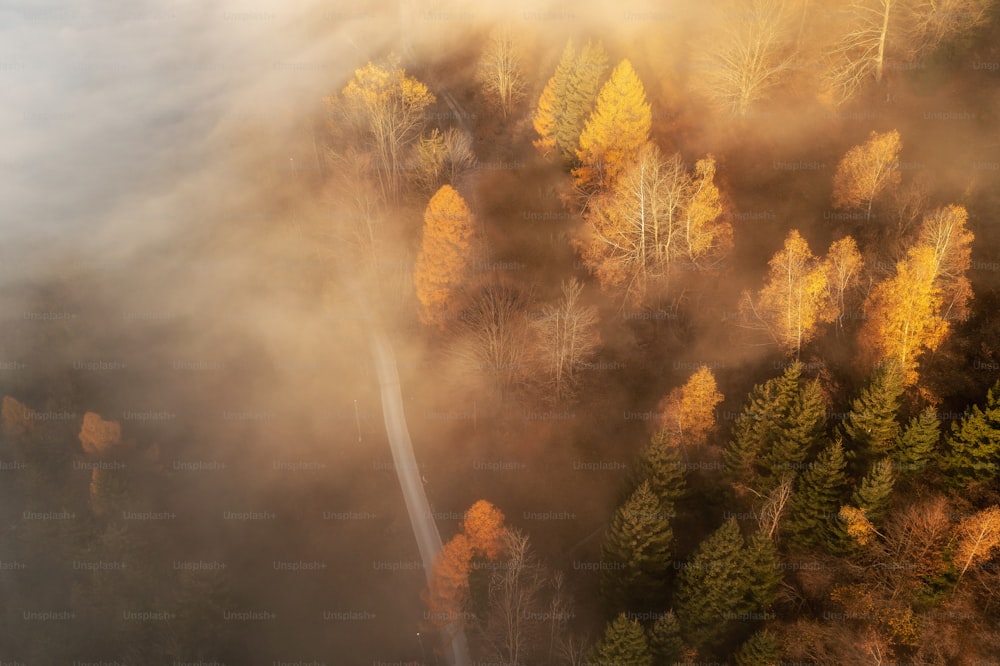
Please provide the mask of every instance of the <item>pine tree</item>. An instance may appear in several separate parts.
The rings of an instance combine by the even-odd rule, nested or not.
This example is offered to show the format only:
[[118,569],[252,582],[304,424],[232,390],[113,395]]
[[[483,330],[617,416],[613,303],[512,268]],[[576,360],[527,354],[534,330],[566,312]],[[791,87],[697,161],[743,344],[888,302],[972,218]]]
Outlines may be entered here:
[[590,666],[653,666],[653,657],[644,632],[638,621],[626,617],[624,613],[620,613],[612,622],[608,624],[601,640],[593,647],[589,660]]
[[762,487],[764,492],[768,492],[778,485],[788,475],[797,475],[815,442],[821,437],[826,419],[825,401],[818,380],[812,380],[802,387],[794,399],[789,412],[781,425],[781,429],[771,448],[764,457],[763,464],[766,469],[765,481]]
[[686,474],[677,445],[664,430],[660,430],[652,439],[651,443],[642,451],[636,463],[634,476],[629,489],[629,493],[645,481],[665,506],[672,506],[686,494]]
[[765,534],[757,532],[748,542],[745,553],[745,568],[748,587],[747,594],[748,606],[751,612],[766,613],[770,610],[777,597],[777,593],[783,577],[779,565],[779,559],[776,547],[772,539]]
[[864,511],[867,519],[877,526],[887,512],[895,480],[895,476],[891,459],[883,458],[874,464],[853,493],[852,502],[855,506]]
[[996,477],[1000,458],[1000,380],[989,389],[984,407],[974,405],[967,410],[961,421],[953,424],[952,431],[946,439],[946,451],[943,463],[949,481],[956,487],[963,487],[969,483],[987,481]]
[[919,416],[912,418],[901,435],[897,438],[893,453],[893,458],[899,471],[902,476],[915,476],[921,473],[927,466],[931,460],[940,439],[940,422],[933,407],[927,407]]
[[533,120],[533,126],[540,138],[534,141],[535,147],[547,153],[550,149],[558,147],[562,153],[562,146],[558,146],[556,137],[558,124],[565,113],[566,90],[575,59],[574,47],[570,39],[565,48],[554,74],[549,80],[541,93]]
[[735,655],[736,666],[777,666],[780,662],[780,648],[773,634],[769,630],[765,629],[754,634],[743,644]]
[[655,666],[671,666],[682,659],[684,647],[680,634],[680,626],[675,613],[671,609],[667,613],[659,615],[649,631],[648,640]]
[[903,392],[903,377],[898,365],[889,360],[877,368],[869,383],[852,403],[851,410],[844,425],[844,432],[855,445],[855,449],[867,457],[883,454],[890,448],[901,431],[895,416],[899,409]]
[[822,547],[831,552],[837,553],[844,542],[844,534],[839,522],[839,511],[846,484],[845,468],[846,464],[841,443],[837,441],[822,451],[815,462],[799,478],[790,506],[790,517],[786,525],[791,544],[806,548]]
[[621,61],[614,69],[598,95],[596,105],[580,135],[577,155],[581,165],[573,171],[577,186],[584,190],[607,190],[630,163],[634,160],[640,149],[649,139],[651,124],[651,107],[647,102],[643,85],[628,59]]
[[745,561],[744,542],[735,518],[730,518],[717,530],[702,542],[679,575],[676,600],[678,618],[685,643],[695,648],[717,651],[730,637],[738,615],[747,611],[748,582],[744,568]]
[[609,66],[609,59],[601,43],[588,42],[574,62],[568,78],[565,94],[565,105],[563,113],[556,127],[556,141],[566,165],[575,165],[577,160],[576,151],[579,145],[581,135],[596,103],[601,86],[601,82]]
[[613,515],[602,551],[602,562],[609,566],[602,568],[601,590],[608,607],[614,611],[630,608],[651,609],[662,603],[665,596],[667,577],[671,564],[671,550],[673,534],[668,521],[673,508],[664,505],[652,490],[649,483],[644,481]]
[[461,195],[449,185],[444,185],[434,195],[429,202],[424,214],[424,227],[422,248],[415,265],[414,276],[414,286],[421,305],[420,315],[423,322],[429,324],[434,323],[443,329],[446,319],[455,312],[454,294],[462,285],[467,276],[471,260],[469,255],[473,239],[473,228],[471,212]]

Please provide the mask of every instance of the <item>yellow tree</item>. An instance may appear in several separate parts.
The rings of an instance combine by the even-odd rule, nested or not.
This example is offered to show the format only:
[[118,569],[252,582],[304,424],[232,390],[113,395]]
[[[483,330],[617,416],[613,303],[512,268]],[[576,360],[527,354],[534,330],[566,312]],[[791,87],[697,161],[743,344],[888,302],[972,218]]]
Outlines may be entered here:
[[959,578],[961,578],[971,566],[991,559],[995,552],[1000,546],[1000,507],[994,505],[967,518],[960,523],[957,529],[957,546],[954,558],[956,566],[960,567]]
[[695,266],[710,266],[723,256],[729,249],[732,241],[732,227],[720,219],[723,212],[723,206],[719,190],[715,183],[716,164],[714,158],[710,155],[695,164],[694,173],[686,177],[683,184],[683,209],[681,219],[681,233],[682,249],[686,260]]
[[942,314],[946,319],[961,318],[965,314],[968,301],[972,293],[966,273],[971,266],[971,245],[975,235],[965,227],[968,215],[964,206],[950,205],[933,211],[925,216],[918,238],[917,244],[933,248],[935,261],[935,282],[942,292],[943,308]]
[[684,445],[699,446],[705,444],[709,435],[716,425],[715,409],[724,397],[719,391],[712,371],[706,366],[701,366],[693,373],[684,386],[673,389],[660,403],[659,410],[662,415],[661,430],[674,442]]
[[819,323],[833,321],[837,315],[827,307],[826,295],[828,278],[824,267],[812,253],[807,243],[797,230],[792,229],[786,238],[783,249],[776,253],[769,263],[770,268],[767,282],[754,300],[749,293],[744,295],[741,308],[754,327],[763,328],[778,346],[788,353],[798,357],[803,345],[814,337]]
[[414,286],[422,308],[419,315],[425,324],[436,323],[443,328],[446,319],[457,310],[453,298],[455,290],[459,288],[469,272],[470,254],[473,238],[473,222],[471,212],[461,195],[449,185],[444,185],[432,197],[425,211],[422,249],[418,256],[414,271]]
[[934,249],[926,244],[910,249],[906,259],[897,263],[896,274],[875,286],[865,305],[867,319],[861,334],[863,343],[876,363],[892,358],[897,360],[904,374],[904,385],[911,385],[917,381],[918,358],[925,351],[932,351],[940,345],[948,330],[948,322],[941,316],[942,304],[941,291],[936,282],[936,261]]
[[866,220],[870,220],[873,201],[877,196],[888,188],[895,188],[900,183],[899,154],[902,146],[900,136],[896,129],[885,133],[879,134],[873,131],[868,141],[849,150],[839,163],[834,178],[833,201],[834,207],[840,209],[854,209],[863,208],[866,212]]
[[121,425],[116,421],[104,420],[99,414],[89,411],[85,413],[79,437],[84,451],[89,454],[102,454],[121,442]]
[[387,200],[396,201],[400,192],[402,173],[407,150],[418,138],[425,123],[425,109],[436,100],[423,83],[407,75],[400,65],[398,57],[390,56],[383,64],[369,63],[358,70],[342,92],[342,101],[334,97],[323,98],[327,106],[334,113],[339,111],[359,125],[366,135],[366,143],[374,152],[374,164],[382,194]]
[[610,188],[617,178],[635,159],[643,145],[648,141],[651,127],[651,107],[647,102],[643,85],[629,61],[625,59],[616,66],[598,95],[596,105],[580,136],[577,156],[581,165],[572,171],[577,185],[583,191],[604,190]]
[[850,235],[832,243],[822,264],[826,277],[827,308],[830,314],[837,322],[839,329],[842,318],[847,306],[846,296],[858,284],[863,266],[863,259],[858,249],[856,241]]

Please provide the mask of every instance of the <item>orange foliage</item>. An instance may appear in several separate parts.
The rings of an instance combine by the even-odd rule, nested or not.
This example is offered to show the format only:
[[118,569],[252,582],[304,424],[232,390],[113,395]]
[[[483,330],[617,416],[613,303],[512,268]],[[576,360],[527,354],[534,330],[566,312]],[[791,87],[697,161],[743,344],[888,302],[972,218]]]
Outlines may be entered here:
[[93,412],[86,412],[79,436],[84,451],[89,454],[102,454],[120,442],[121,434],[120,424],[115,421],[108,421],[103,419],[97,414]]
[[718,391],[714,375],[708,367],[702,366],[691,375],[685,386],[675,389],[661,401],[659,409],[662,414],[662,427],[671,437],[672,441],[697,446],[705,444],[709,434],[716,424],[715,408],[725,397]]
[[31,418],[32,411],[15,399],[9,396],[4,396],[2,400],[2,409],[0,409],[0,418],[4,435],[9,438],[16,438],[30,431],[33,427],[33,422]]
[[499,556],[503,548],[504,522],[505,518],[502,512],[489,502],[485,500],[478,500],[466,513],[463,525],[463,531],[468,538],[474,554],[483,556],[492,560]]
[[471,212],[461,195],[449,185],[444,185],[433,195],[424,213],[423,245],[415,266],[414,281],[417,296],[421,304],[421,319],[425,324],[435,323],[443,327],[444,321],[455,308],[452,302],[454,291],[460,286],[468,271],[469,259],[473,233]]

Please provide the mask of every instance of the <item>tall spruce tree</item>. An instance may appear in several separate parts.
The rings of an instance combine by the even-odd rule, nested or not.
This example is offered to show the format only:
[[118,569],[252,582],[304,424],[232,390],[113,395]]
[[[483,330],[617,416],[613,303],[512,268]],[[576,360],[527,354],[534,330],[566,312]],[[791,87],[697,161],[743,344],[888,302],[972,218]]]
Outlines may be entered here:
[[608,624],[601,640],[593,647],[588,661],[591,666],[654,666],[653,657],[643,629],[637,620],[627,618],[624,613],[620,613],[613,621]]
[[765,629],[754,634],[739,648],[734,657],[737,666],[777,666],[780,662],[780,648],[774,635],[769,630]]
[[878,526],[886,515],[895,481],[895,474],[891,460],[886,457],[874,463],[853,494],[852,502],[856,507],[863,510],[867,518],[873,525]]
[[841,442],[836,441],[821,452],[814,463],[800,476],[790,503],[790,517],[786,524],[787,533],[792,544],[799,547],[810,548],[820,547],[836,554],[845,546],[845,533],[839,521],[839,512],[846,486],[845,459]]
[[661,429],[653,437],[650,443],[640,454],[636,463],[634,473],[629,484],[630,493],[644,481],[648,482],[651,489],[666,505],[672,505],[683,497],[686,491],[686,474],[677,444],[671,438],[668,431]]
[[898,364],[890,359],[877,368],[869,383],[852,403],[848,417],[844,424],[844,432],[852,443],[854,450],[858,452],[866,459],[883,454],[891,448],[900,432],[900,426],[896,419],[904,389],[903,382],[903,374]]
[[1000,463],[1000,380],[989,389],[984,406],[974,405],[968,410],[960,421],[953,424],[951,432],[946,439],[946,452],[942,463],[950,483],[956,487],[963,487],[972,482],[989,481],[996,477]]
[[675,613],[671,609],[667,613],[659,615],[648,631],[648,641],[653,657],[654,666],[671,666],[682,659],[684,647],[680,634],[680,626]]
[[758,532],[749,539],[746,549],[745,566],[747,585],[747,601],[750,612],[759,613],[769,612],[777,597],[777,593],[783,577],[779,566],[780,562],[776,547],[772,539],[765,534]]
[[663,503],[645,480],[613,515],[602,550],[602,561],[606,566],[602,568],[601,591],[609,610],[641,609],[648,610],[661,606],[666,596],[666,586],[671,565],[671,550],[673,534],[668,521],[673,508]]
[[928,407],[918,416],[912,418],[902,433],[897,439],[893,452],[893,458],[900,475],[904,477],[915,477],[924,471],[932,458],[941,436],[941,424],[936,412],[933,407]]

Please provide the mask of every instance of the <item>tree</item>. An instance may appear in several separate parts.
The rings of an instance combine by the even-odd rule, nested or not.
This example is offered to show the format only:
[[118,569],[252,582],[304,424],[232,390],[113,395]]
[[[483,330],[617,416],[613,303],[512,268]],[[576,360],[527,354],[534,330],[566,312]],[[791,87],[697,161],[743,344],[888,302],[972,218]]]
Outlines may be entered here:
[[875,286],[866,303],[868,318],[862,331],[862,340],[879,361],[892,359],[902,368],[904,387],[916,382],[919,356],[925,351],[932,351],[940,345],[948,332],[948,322],[943,318],[941,289],[936,285],[936,262],[933,247],[917,246],[908,252],[907,258],[897,263],[896,274]]
[[710,157],[698,162],[693,173],[685,171],[679,153],[667,160],[653,143],[647,143],[640,148],[634,162],[627,164],[609,191],[594,197],[585,214],[584,232],[577,245],[584,263],[606,288],[624,285],[624,300],[635,303],[642,302],[651,286],[665,291],[672,273],[683,260],[689,268],[710,267],[728,250],[732,227],[720,219],[722,211],[719,192],[714,183],[714,161]]
[[940,421],[933,407],[928,407],[917,416],[912,418],[896,442],[893,454],[894,465],[903,476],[915,476],[922,472],[930,462],[940,438]]
[[432,197],[424,213],[423,246],[415,264],[414,285],[422,308],[420,313],[423,323],[435,323],[443,328],[446,319],[455,311],[454,292],[460,289],[468,273],[474,232],[471,212],[460,194],[449,185],[444,185]]
[[421,192],[428,194],[434,192],[443,184],[455,185],[460,176],[475,165],[476,159],[473,149],[472,136],[467,132],[457,128],[449,128],[443,132],[434,127],[429,135],[422,135],[416,145],[415,167],[412,178]]
[[780,559],[774,542],[769,535],[758,532],[749,539],[745,551],[745,573],[747,584],[747,605],[749,612],[763,614],[769,612],[777,598],[778,591],[783,577],[779,567]]
[[846,464],[841,443],[836,441],[820,453],[817,459],[800,477],[790,504],[790,516],[786,527],[791,544],[806,548],[822,547],[833,553],[840,551],[842,535],[838,520],[839,510],[846,485],[845,469]]
[[673,534],[668,522],[672,513],[672,507],[664,504],[652,490],[648,481],[643,481],[622,506],[617,509],[612,517],[602,549],[601,560],[609,566],[602,568],[601,590],[608,608],[613,611],[636,608],[653,609],[665,597],[667,577],[671,564],[671,551]]
[[642,146],[648,141],[651,127],[651,106],[647,103],[644,87],[630,62],[626,58],[616,66],[598,95],[595,107],[579,137],[579,148],[576,153],[581,165],[573,171],[576,184],[582,191],[607,190],[636,158]]
[[584,305],[579,301],[583,286],[579,281],[572,279],[561,284],[562,298],[553,305],[545,305],[538,318],[530,323],[534,334],[534,348],[543,368],[547,386],[551,389],[551,395],[556,401],[566,399],[573,395],[577,385],[579,367],[593,357],[600,345],[600,336],[597,328],[598,320],[596,307]]
[[736,666],[777,666],[780,662],[781,651],[773,633],[765,629],[755,633],[743,644],[735,655]]
[[827,291],[827,273],[798,231],[793,229],[786,238],[783,249],[774,255],[769,263],[770,269],[767,281],[755,300],[745,292],[740,308],[749,318],[763,328],[781,349],[798,359],[802,346],[816,335],[818,324],[822,321],[833,321],[837,314],[830,312],[824,299]]
[[428,618],[439,629],[462,621],[466,616],[466,609],[469,603],[469,576],[473,554],[470,542],[466,535],[459,533],[443,545],[434,562],[426,596],[426,601],[428,608]]
[[891,460],[887,458],[883,458],[875,463],[855,490],[852,499],[853,504],[864,512],[866,517],[875,525],[880,524],[887,512],[895,480],[894,470]]
[[958,541],[954,559],[956,565],[959,569],[959,580],[971,566],[991,559],[1000,545],[1000,507],[993,505],[967,518],[960,523],[957,529]]
[[792,493],[794,475],[788,474],[776,485],[764,499],[763,503],[758,513],[758,526],[761,533],[765,534],[770,538],[775,538],[779,525]]
[[480,556],[492,560],[499,556],[504,546],[504,525],[505,517],[503,513],[487,500],[477,500],[465,514],[462,528],[469,541],[469,546],[474,556]]
[[884,190],[897,188],[901,179],[899,167],[899,154],[902,144],[898,131],[894,130],[880,134],[873,131],[866,143],[851,148],[839,162],[834,178],[833,201],[834,207],[840,209],[854,209],[861,208],[865,210],[866,220],[870,220],[873,202]]
[[533,117],[533,125],[540,138],[534,142],[535,146],[546,153],[553,148],[557,149],[566,165],[573,165],[576,160],[576,152],[584,125],[591,113],[599,90],[600,82],[608,66],[608,59],[601,44],[588,43],[577,56],[571,40],[566,46],[555,72],[543,90]]
[[435,97],[424,84],[406,74],[395,55],[380,64],[369,63],[356,71],[352,79],[342,91],[342,101],[330,96],[324,99],[329,109],[335,112],[342,104],[344,113],[364,130],[367,144],[373,148],[377,176],[381,191],[386,200],[393,202],[397,200],[400,193],[401,178],[407,150],[419,136],[425,123],[425,109],[435,102]]
[[676,610],[685,643],[700,650],[710,648],[718,651],[724,641],[728,639],[734,622],[740,614],[747,612],[748,581],[744,569],[745,563],[744,544],[736,519],[730,518],[699,545],[691,559],[680,572],[677,585]]
[[2,423],[2,432],[6,438],[13,440],[26,435],[34,429],[34,422],[31,417],[33,412],[27,406],[10,396],[5,395],[2,400],[2,407],[0,407],[0,423]]
[[708,436],[716,426],[715,410],[725,397],[718,391],[714,375],[707,366],[700,366],[691,376],[683,387],[674,388],[660,403],[658,410],[662,415],[661,426],[671,441],[683,446],[688,445],[695,447],[703,445],[707,442]]
[[96,413],[89,411],[85,413],[79,436],[84,451],[89,454],[102,455],[121,442],[121,425],[116,421],[105,420]]
[[756,103],[766,98],[790,64],[794,51],[788,23],[790,18],[786,3],[781,0],[752,0],[747,3],[732,2],[719,12],[717,33],[710,36],[702,86],[709,99],[721,110],[735,117],[745,117]]
[[686,475],[676,443],[667,432],[661,429],[653,437],[650,443],[640,454],[635,465],[635,473],[630,485],[629,493],[633,492],[642,482],[647,482],[650,488],[660,499],[664,506],[672,506],[685,495]]
[[461,323],[467,337],[458,346],[458,355],[474,368],[488,373],[502,398],[512,385],[526,374],[525,358],[529,327],[527,317],[528,297],[517,288],[502,282],[488,282],[481,290],[470,306],[462,313]]
[[863,266],[863,260],[853,237],[846,236],[841,239],[832,243],[822,263],[823,269],[826,275],[826,296],[827,308],[829,313],[826,318],[834,318],[837,322],[838,332],[842,326],[842,319],[847,310],[847,294],[851,293],[857,286]]
[[613,621],[608,624],[601,640],[593,647],[588,663],[592,666],[653,666],[652,654],[641,625],[636,620],[627,618],[624,613],[620,613]]
[[675,613],[672,609],[665,613],[659,614],[648,633],[648,641],[653,657],[653,663],[657,666],[671,666],[682,659],[684,646],[680,634],[680,626]]
[[512,37],[509,26],[492,33],[480,58],[477,69],[477,77],[486,97],[492,101],[501,111],[505,120],[509,117],[515,104],[524,94],[525,81],[518,46]]
[[904,390],[902,373],[899,367],[894,361],[890,360],[877,368],[869,383],[852,403],[848,417],[844,424],[844,431],[860,452],[867,456],[884,453],[891,448],[900,432],[900,427],[896,419]]
[[970,483],[987,481],[995,478],[1000,467],[1000,380],[988,390],[984,407],[974,405],[966,411],[962,419],[952,425],[951,433],[945,438],[945,453],[942,465],[951,484],[960,488]]
[[934,253],[935,269],[935,283],[940,288],[943,302],[942,316],[947,319],[960,318],[965,315],[967,302],[971,296],[971,287],[966,275],[971,265],[971,245],[975,235],[965,227],[969,215],[963,206],[951,205],[932,211],[926,215],[921,226],[917,242],[918,246],[933,248]]

